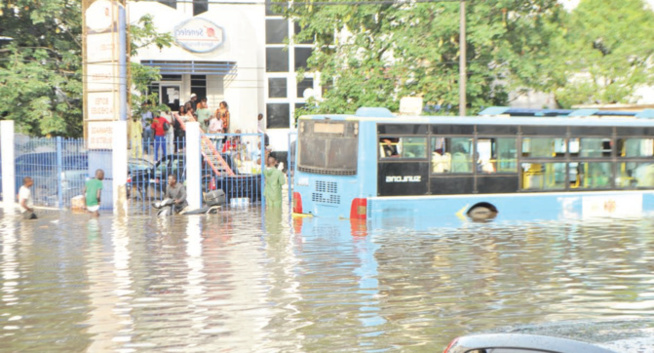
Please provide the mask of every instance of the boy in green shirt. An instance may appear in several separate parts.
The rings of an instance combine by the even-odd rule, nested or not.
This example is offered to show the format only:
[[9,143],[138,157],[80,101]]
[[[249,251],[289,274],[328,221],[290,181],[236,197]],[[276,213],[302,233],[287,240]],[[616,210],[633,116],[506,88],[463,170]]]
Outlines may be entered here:
[[102,169],[98,169],[95,174],[95,178],[87,181],[84,192],[85,198],[86,209],[95,216],[99,216],[100,201],[103,183],[101,182],[104,178],[104,172]]

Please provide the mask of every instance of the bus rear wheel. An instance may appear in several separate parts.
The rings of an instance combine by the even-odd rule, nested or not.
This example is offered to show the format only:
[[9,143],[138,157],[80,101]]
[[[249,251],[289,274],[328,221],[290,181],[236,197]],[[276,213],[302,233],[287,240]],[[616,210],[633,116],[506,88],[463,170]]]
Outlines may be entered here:
[[466,213],[466,214],[472,221],[477,222],[486,222],[492,220],[496,218],[499,211],[495,206],[490,203],[486,202],[481,202],[472,206]]

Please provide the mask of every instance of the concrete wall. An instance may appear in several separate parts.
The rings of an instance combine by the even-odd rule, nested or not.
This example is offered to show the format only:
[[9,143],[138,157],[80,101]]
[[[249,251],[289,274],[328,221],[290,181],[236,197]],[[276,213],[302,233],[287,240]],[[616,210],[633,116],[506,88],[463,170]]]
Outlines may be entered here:
[[[232,4],[228,5],[209,3],[209,11],[196,16],[210,21],[223,28],[226,39],[221,46],[209,53],[193,53],[175,44],[169,48],[159,49],[153,46],[142,48],[132,61],[152,60],[234,62],[238,65],[235,74],[224,77],[213,75],[207,75],[207,95],[210,110],[216,109],[220,101],[225,100],[229,104],[231,116],[231,130],[256,131],[257,114],[265,110],[264,102],[265,50],[265,6]],[[177,3],[177,9],[155,2],[137,2],[128,4],[129,23],[135,23],[143,16],[148,14],[153,16],[154,24],[160,32],[172,32],[177,25],[193,17],[192,3]],[[180,103],[187,102],[191,95],[190,75],[184,75]]]

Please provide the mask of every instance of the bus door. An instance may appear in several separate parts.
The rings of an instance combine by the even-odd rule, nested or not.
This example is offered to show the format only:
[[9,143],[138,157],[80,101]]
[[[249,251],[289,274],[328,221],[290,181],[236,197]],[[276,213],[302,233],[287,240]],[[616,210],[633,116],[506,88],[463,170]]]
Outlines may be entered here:
[[430,193],[435,195],[458,194],[472,194],[474,189],[474,176],[475,164],[473,140],[472,136],[451,137],[437,136],[432,136],[430,140],[430,170],[431,174],[430,183]]
[[[394,130],[406,130],[404,131],[390,131],[380,124],[378,138],[378,196],[399,196],[422,195],[428,194],[429,168],[429,163],[427,151],[427,145],[426,126],[417,125],[409,126],[405,125],[401,126],[396,125]],[[406,129],[414,133],[424,132],[423,135],[397,135],[383,134],[390,132],[407,132]]]

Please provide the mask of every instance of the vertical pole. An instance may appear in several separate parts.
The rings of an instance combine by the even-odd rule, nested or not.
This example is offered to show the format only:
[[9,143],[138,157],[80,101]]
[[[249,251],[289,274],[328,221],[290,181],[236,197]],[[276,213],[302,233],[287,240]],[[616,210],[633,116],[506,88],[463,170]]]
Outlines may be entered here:
[[466,57],[466,27],[465,0],[460,0],[460,36],[459,40],[460,48],[460,62],[459,95],[459,116],[466,116],[466,82],[467,78]]
[[113,137],[112,166],[113,188],[113,209],[115,215],[125,215],[127,211],[126,186],[128,169],[127,168],[128,161],[127,144],[127,121],[113,121]]
[[261,189],[260,187],[261,195],[261,202],[263,207],[265,207],[265,193],[264,195],[265,187],[265,179],[264,174],[266,166],[267,160],[265,153],[266,153],[265,139],[265,135],[262,131],[259,136],[261,143],[260,153],[261,159],[260,157],[261,183]]
[[2,170],[2,187],[4,211],[9,214],[13,213],[15,209],[15,197],[16,193],[15,184],[15,171],[14,120],[5,120],[0,122],[0,143]]
[[56,139],[56,149],[57,171],[57,181],[58,179],[57,190],[58,201],[57,205],[59,209],[63,207],[63,197],[62,176],[63,172],[62,143],[62,137],[58,136]]
[[188,122],[186,125],[186,146],[185,150],[186,156],[187,201],[191,210],[199,209],[202,205],[201,174],[201,157],[200,134],[200,127],[198,122]]
[[293,185],[291,177],[292,174],[291,167],[294,164],[292,160],[293,156],[291,152],[292,152],[292,138],[293,132],[289,132],[288,136],[287,165],[287,189],[289,209],[290,210],[289,214],[293,213],[292,212],[292,185]]

